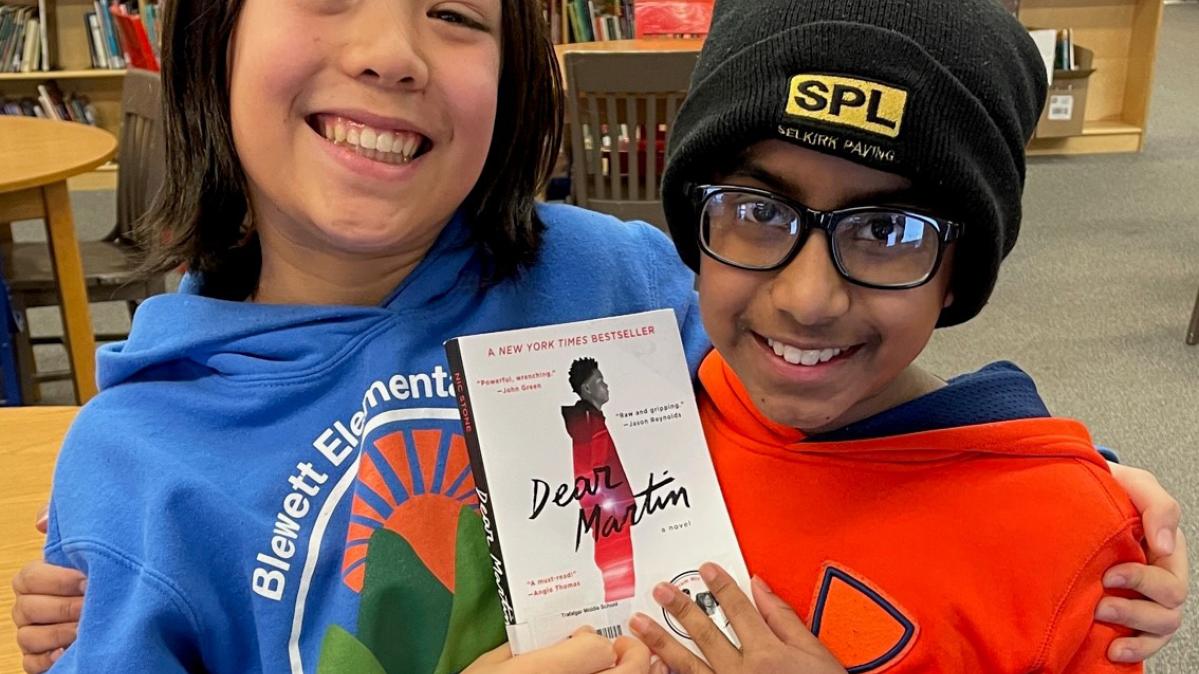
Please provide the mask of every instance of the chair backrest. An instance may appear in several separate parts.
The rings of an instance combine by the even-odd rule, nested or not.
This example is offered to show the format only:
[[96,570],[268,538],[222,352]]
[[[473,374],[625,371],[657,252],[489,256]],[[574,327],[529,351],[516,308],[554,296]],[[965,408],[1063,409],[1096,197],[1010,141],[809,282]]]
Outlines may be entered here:
[[11,305],[8,285],[5,280],[2,263],[0,266],[0,406],[18,406],[23,404],[20,378],[17,371],[18,361],[14,336],[16,332],[22,329],[18,316]]
[[663,51],[659,52],[567,52],[565,56],[568,118],[571,129],[573,173],[571,183],[574,202],[583,207],[612,214],[623,219],[645,220],[668,232],[660,200],[660,183],[669,133],[688,88],[689,80],[699,52]]
[[159,73],[129,68],[125,76],[122,94],[122,112],[123,116],[119,146],[119,165],[117,201],[117,225],[112,235],[128,243],[138,244],[137,221],[145,214],[162,185],[165,168],[165,155],[161,117],[161,85]]

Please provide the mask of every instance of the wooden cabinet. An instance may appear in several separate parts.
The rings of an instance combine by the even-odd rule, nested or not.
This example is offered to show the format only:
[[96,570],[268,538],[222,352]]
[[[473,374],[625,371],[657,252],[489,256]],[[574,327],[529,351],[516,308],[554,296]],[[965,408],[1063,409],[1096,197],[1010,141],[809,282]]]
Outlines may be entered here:
[[1082,135],[1063,138],[1035,139],[1028,150],[1030,155],[1135,152],[1141,151],[1145,139],[1159,31],[1163,10],[1162,0],[1020,0],[1019,17],[1026,26],[1041,28],[1072,28],[1074,43],[1094,51],[1095,72],[1090,79],[1087,98],[1086,119]]

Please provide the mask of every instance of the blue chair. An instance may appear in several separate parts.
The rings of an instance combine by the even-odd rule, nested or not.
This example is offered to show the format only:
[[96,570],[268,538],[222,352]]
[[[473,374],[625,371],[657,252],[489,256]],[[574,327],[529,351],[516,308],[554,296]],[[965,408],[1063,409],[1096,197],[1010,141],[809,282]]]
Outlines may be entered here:
[[2,267],[0,267],[0,406],[18,406],[23,404],[20,379],[17,367],[16,343],[14,336],[24,330],[20,318],[13,309],[7,284],[4,277]]

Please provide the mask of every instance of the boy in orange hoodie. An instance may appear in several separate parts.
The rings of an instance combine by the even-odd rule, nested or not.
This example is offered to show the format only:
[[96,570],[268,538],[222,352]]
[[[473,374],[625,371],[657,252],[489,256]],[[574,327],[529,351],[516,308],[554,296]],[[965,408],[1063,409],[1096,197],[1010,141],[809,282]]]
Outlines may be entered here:
[[[1141,665],[1111,663],[1106,651],[1121,629],[1094,620],[1105,570],[1120,562],[1144,562],[1139,517],[1079,422],[1050,417],[1029,376],[1006,362],[945,382],[913,364],[936,327],[964,323],[983,307],[1019,230],[1026,144],[1042,110],[1047,88],[1045,68],[1024,27],[991,0],[722,0],[672,136],[662,198],[680,256],[698,272],[703,321],[716,348],[701,367],[701,414],[726,501],[751,571],[804,618],[819,645],[778,614],[763,611],[775,637],[792,630],[792,650],[769,649],[767,631],[746,599],[717,568],[703,570],[745,647],[739,650],[695,618],[698,610],[667,585],[654,592],[667,610],[688,625],[715,672],[1140,672]],[[675,672],[709,671],[661,629],[638,617],[632,627]]]

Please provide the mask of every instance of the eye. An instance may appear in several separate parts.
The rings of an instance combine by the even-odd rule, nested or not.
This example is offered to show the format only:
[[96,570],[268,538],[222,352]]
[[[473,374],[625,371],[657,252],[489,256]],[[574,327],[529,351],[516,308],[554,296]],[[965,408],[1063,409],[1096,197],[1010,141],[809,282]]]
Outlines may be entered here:
[[895,217],[889,214],[872,214],[861,218],[853,230],[853,236],[857,241],[883,243],[887,245],[894,245],[897,235],[901,228]]
[[737,209],[738,218],[745,221],[763,225],[781,226],[787,224],[788,219],[778,204],[765,200],[755,200],[739,203]]
[[448,23],[486,32],[490,29],[478,20],[474,19],[459,11],[444,8],[432,10],[428,14],[429,17]]

